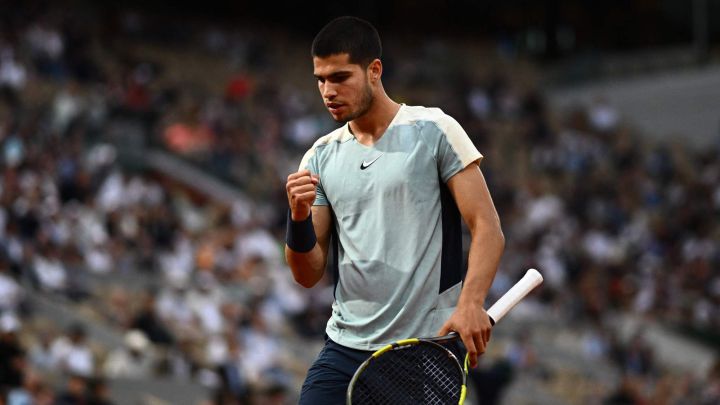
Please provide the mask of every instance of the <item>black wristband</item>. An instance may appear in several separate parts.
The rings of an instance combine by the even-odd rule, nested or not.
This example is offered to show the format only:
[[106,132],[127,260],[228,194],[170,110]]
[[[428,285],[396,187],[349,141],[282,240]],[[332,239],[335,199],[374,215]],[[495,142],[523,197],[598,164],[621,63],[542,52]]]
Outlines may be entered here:
[[293,251],[301,253],[307,253],[313,249],[317,240],[312,221],[312,214],[309,215],[308,218],[302,221],[292,221],[291,210],[288,210],[286,237],[286,244]]

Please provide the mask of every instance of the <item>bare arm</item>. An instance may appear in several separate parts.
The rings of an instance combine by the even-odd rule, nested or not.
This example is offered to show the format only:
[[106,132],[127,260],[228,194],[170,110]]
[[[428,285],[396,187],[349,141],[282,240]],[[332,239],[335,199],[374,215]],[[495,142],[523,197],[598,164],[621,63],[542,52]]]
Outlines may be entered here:
[[317,238],[317,242],[315,246],[311,251],[304,253],[295,252],[286,245],[285,248],[285,254],[286,260],[292,271],[295,280],[304,287],[309,288],[315,285],[322,277],[326,266],[327,260],[330,236],[331,216],[329,206],[312,206],[313,224]]
[[504,236],[501,229],[500,221],[482,173],[477,165],[471,164],[450,179],[447,183],[461,214],[471,233],[471,242],[468,263],[468,269],[456,310],[441,329],[439,334],[444,335],[454,330],[459,333],[468,351],[471,367],[477,366],[477,356],[483,353],[490,338],[491,324],[483,306],[486,297],[495,276],[504,247]]
[[285,257],[292,271],[295,280],[304,287],[309,288],[313,286],[322,278],[326,264],[330,237],[331,215],[329,207],[325,206],[313,206],[316,196],[316,190],[319,179],[307,170],[303,170],[288,176],[286,188],[292,221],[305,221],[312,214],[312,223],[317,241],[313,248],[306,252],[298,252],[285,245]]

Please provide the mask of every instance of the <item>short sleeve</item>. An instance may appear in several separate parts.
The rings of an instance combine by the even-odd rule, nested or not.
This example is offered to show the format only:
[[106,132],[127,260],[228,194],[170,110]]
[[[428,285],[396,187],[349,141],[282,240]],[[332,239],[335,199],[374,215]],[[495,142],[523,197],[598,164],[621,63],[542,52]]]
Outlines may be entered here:
[[308,151],[303,158],[300,165],[299,170],[310,170],[311,173],[319,176],[321,180],[316,189],[316,198],[313,204],[315,206],[325,206],[329,204],[322,185],[322,176],[320,176],[320,171],[319,167],[317,160],[316,148],[314,147]]
[[446,182],[453,176],[472,163],[479,164],[483,156],[474,145],[465,131],[455,119],[445,114],[437,123],[441,133],[437,150],[437,156],[438,168],[442,181]]

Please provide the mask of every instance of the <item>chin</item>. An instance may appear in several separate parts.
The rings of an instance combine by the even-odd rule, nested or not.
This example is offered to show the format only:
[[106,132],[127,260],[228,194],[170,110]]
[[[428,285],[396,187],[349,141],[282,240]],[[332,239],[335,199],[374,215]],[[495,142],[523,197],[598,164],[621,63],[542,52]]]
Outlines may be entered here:
[[349,120],[347,117],[347,115],[336,115],[331,113],[331,116],[333,120],[339,123],[343,123],[343,124],[349,121]]

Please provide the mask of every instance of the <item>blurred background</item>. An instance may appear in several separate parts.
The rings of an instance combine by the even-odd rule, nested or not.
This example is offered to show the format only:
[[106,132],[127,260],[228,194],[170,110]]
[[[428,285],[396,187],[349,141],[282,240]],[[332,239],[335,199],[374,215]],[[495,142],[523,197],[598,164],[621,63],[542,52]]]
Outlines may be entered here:
[[532,266],[544,273],[546,283],[494,330],[491,346],[472,376],[468,404],[720,404],[720,0],[373,1],[307,2],[214,1],[169,3],[151,0],[104,4],[87,0],[0,2],[0,404],[295,404],[306,370],[319,350],[332,299],[331,279],[307,291],[294,283],[282,255],[286,209],[285,180],[315,139],[337,127],[323,108],[313,75],[309,48],[314,34],[332,17],[349,14],[366,18],[377,25],[384,42],[384,87],[397,102],[438,107],[458,119],[485,157],[482,165],[508,242],[488,305]]

